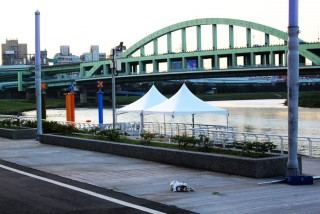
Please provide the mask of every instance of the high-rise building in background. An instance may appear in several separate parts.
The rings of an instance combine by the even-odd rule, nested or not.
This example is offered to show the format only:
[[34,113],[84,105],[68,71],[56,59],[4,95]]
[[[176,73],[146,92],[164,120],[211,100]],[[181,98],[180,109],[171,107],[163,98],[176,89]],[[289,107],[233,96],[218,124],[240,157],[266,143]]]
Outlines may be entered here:
[[81,62],[80,57],[73,55],[70,52],[70,46],[65,45],[61,45],[63,46],[60,46],[60,53],[55,54],[53,62],[58,65],[61,64],[66,64],[79,63]]
[[84,62],[88,62],[101,61],[106,60],[106,53],[99,53],[99,46],[97,45],[91,45],[90,48],[90,52],[88,53],[83,53],[80,58]]
[[5,44],[1,44],[2,54],[2,65],[24,65],[28,63],[27,60],[28,59],[27,44],[19,44],[17,39],[13,40],[6,40],[6,42]]
[[[34,65],[35,63],[35,58],[34,54],[28,54],[27,48],[27,44],[19,44],[19,43],[17,39],[13,40],[9,40],[7,39],[5,44],[1,44],[2,54],[2,65]],[[48,65],[47,55],[47,51],[45,50],[40,52],[41,56],[40,57],[41,61],[41,65]]]
[[60,46],[60,54],[64,56],[69,56],[70,54],[70,46],[65,45],[61,45],[63,46]]

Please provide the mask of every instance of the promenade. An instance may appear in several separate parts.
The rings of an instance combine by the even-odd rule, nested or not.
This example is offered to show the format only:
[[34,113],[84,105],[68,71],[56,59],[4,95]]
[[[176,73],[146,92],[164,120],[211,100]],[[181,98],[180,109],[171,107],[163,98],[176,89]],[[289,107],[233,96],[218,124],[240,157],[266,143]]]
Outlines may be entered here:
[[[315,180],[314,185],[292,186],[286,184],[258,185],[259,182],[271,181],[277,178],[261,179],[256,179],[180,167],[101,153],[41,144],[34,140],[12,140],[0,137],[0,159],[74,180],[121,192],[141,198],[169,205],[173,205],[188,210],[199,213],[304,213],[320,213],[320,180]],[[303,156],[303,175],[320,175],[320,159],[310,159]],[[185,181],[197,191],[194,192],[169,192],[169,185],[172,180]]]

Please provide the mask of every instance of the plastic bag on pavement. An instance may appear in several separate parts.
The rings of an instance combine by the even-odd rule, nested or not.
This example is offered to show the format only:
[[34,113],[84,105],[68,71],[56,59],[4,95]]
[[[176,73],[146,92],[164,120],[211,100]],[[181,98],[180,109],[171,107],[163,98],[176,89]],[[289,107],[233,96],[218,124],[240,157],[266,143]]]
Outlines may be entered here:
[[192,188],[187,186],[189,185],[188,184],[184,182],[180,182],[176,180],[173,180],[170,184],[170,190],[174,192],[185,192],[196,191]]

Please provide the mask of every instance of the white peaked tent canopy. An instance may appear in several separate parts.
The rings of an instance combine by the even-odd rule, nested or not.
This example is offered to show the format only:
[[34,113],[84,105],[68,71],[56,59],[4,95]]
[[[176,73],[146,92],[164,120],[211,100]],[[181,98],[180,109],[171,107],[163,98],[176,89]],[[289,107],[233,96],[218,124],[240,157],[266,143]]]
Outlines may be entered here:
[[143,128],[144,120],[144,110],[148,108],[152,107],[163,102],[167,100],[167,98],[159,92],[155,86],[153,85],[145,95],[136,101],[128,105],[117,110],[117,115],[123,113],[128,113],[132,112],[136,113],[140,113],[140,119],[141,127],[139,130],[139,132],[141,132]]
[[144,110],[148,108],[150,108],[163,102],[167,100],[167,98],[160,93],[154,85],[153,85],[145,95],[136,101],[126,106],[119,109],[117,109],[117,114],[124,113],[134,112],[139,113],[143,113]]
[[144,113],[159,113],[176,115],[189,114],[197,114],[212,113],[217,114],[228,115],[228,111],[224,109],[216,107],[203,101],[197,97],[189,90],[185,84],[183,84],[179,91],[173,96],[169,99],[159,104],[147,109],[145,109]]
[[225,115],[226,117],[227,125],[228,127],[228,111],[224,109],[216,107],[205,102],[198,98],[189,90],[185,84],[183,84],[179,91],[173,96],[169,99],[153,107],[144,110],[144,113],[155,113],[170,114],[172,118],[171,123],[171,136],[175,135],[173,129],[174,119],[175,115],[179,115],[192,114],[192,120],[194,120],[193,117],[196,114],[202,114],[209,113]]

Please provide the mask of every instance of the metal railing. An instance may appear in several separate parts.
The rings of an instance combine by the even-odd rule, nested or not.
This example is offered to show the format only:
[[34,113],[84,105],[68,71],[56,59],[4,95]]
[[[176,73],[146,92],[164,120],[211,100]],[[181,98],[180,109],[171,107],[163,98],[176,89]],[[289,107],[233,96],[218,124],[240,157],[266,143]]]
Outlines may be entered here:
[[[283,154],[288,150],[288,135],[268,134],[255,133],[247,132],[225,131],[210,130],[202,129],[193,129],[195,136],[204,135],[206,136],[215,143],[230,144],[236,141],[237,142],[271,142],[277,145],[277,149]],[[320,137],[309,137],[303,136],[298,138],[298,143],[299,141],[298,150],[299,154],[305,155],[311,157],[309,158],[316,157],[320,157]]]
[[[185,135],[198,137],[200,135],[204,135],[217,144],[221,144],[225,146],[234,142],[271,142],[276,145],[281,154],[285,154],[288,150],[288,135],[268,134],[245,132],[237,132],[235,128],[231,127],[212,125],[194,124],[176,123],[173,125],[169,123],[145,122],[143,126],[143,130],[163,136]],[[320,137],[311,137],[303,136],[298,138],[298,150],[299,154],[309,156],[310,158],[315,157],[320,157]],[[123,122],[116,124],[116,129],[121,131],[122,133],[130,135],[139,135],[141,132],[141,126],[140,122]],[[109,130],[113,128],[113,124],[94,124],[89,122],[85,123],[60,121],[54,121],[60,124],[71,124],[78,129],[89,130],[98,128],[102,130]],[[15,120],[36,120],[35,117],[8,115],[0,115],[0,120],[8,119]]]

